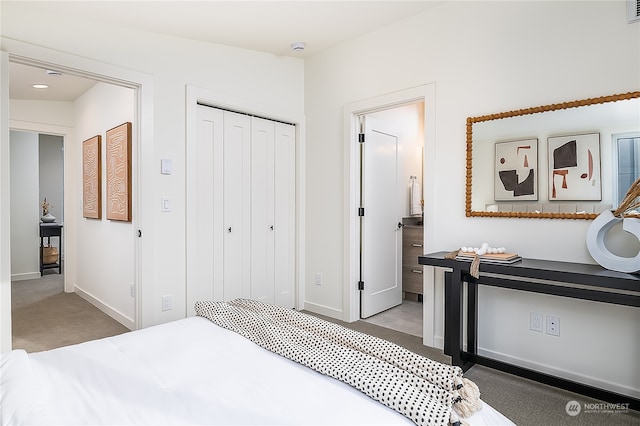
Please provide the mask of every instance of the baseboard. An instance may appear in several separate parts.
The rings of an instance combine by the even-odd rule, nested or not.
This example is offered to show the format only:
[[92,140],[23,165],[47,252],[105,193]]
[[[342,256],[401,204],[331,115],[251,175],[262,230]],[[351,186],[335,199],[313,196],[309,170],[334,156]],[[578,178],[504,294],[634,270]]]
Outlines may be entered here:
[[634,398],[640,398],[640,390],[629,387],[572,371],[558,368],[544,364],[494,351],[485,349],[478,347],[478,355],[484,356],[490,358],[525,368],[559,377],[576,382],[588,385],[620,394],[630,396]]
[[434,347],[438,349],[444,349],[444,337],[442,336],[434,335]]
[[106,314],[126,327],[132,331],[135,327],[135,323],[133,319],[129,318],[118,311],[105,304],[95,297],[89,293],[76,286],[73,291],[79,296],[99,309]]
[[305,310],[339,320],[343,320],[343,311],[336,309],[308,302],[304,302],[304,310]]
[[11,277],[11,281],[19,281],[37,279],[41,278],[41,276],[40,272],[28,272],[30,273],[12,274]]

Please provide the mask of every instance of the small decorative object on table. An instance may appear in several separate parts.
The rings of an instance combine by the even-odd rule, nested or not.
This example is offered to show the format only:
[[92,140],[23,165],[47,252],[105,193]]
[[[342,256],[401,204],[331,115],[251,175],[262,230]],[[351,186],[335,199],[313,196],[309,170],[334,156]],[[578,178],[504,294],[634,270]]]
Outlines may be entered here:
[[640,273],[640,252],[633,257],[625,257],[614,254],[606,247],[605,239],[609,231],[622,220],[622,229],[640,239],[640,214],[637,210],[640,206],[640,179],[637,179],[632,185],[620,205],[615,211],[605,210],[593,221],[588,229],[586,241],[589,252],[595,261],[603,267],[607,269],[625,273]]
[[464,246],[459,249],[447,254],[446,258],[458,260],[471,261],[470,274],[475,278],[479,278],[479,264],[481,260],[487,263],[509,264],[517,262],[522,260],[522,257],[514,253],[508,253],[504,247],[495,248],[490,246],[488,243],[484,243],[479,247],[468,247]]
[[42,209],[42,214],[41,218],[42,222],[47,223],[51,223],[55,222],[56,218],[52,215],[49,212],[49,208],[54,206],[52,206],[47,200],[45,196],[44,200],[41,205]]

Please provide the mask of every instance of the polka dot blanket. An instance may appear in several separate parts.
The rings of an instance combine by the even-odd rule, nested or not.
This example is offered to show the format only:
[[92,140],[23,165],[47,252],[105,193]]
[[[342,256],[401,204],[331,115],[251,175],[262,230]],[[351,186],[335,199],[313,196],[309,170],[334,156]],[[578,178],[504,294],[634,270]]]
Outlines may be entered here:
[[418,425],[442,425],[466,423],[459,418],[466,418],[481,407],[478,389],[474,383],[462,376],[462,371],[459,367],[443,364],[424,357],[383,339],[375,337],[290,309],[248,299],[238,299],[228,302],[199,301],[195,305],[196,314],[210,320],[219,326],[237,333],[264,348],[321,373],[346,383],[410,419]]

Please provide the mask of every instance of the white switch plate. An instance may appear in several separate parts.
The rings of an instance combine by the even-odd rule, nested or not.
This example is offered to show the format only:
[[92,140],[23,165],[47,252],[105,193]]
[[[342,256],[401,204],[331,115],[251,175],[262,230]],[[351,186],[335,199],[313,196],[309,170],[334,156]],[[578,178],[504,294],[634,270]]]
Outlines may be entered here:
[[166,296],[162,296],[162,311],[168,311],[172,309],[172,296],[170,295],[164,295]]
[[170,159],[161,159],[161,174],[170,175],[172,174],[172,160]]
[[172,210],[172,206],[171,199],[168,197],[162,197],[161,200],[161,211],[164,212],[171,212]]

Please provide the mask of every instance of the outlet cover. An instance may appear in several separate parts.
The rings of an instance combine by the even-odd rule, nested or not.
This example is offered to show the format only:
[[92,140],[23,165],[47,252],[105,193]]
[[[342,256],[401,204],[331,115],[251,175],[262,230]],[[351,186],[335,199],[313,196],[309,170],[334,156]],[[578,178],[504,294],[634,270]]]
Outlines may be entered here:
[[162,296],[162,311],[168,311],[172,309],[172,296],[170,295],[164,295],[166,296]]
[[543,314],[532,312],[530,312],[530,330],[542,333],[543,331]]
[[547,316],[546,323],[546,333],[550,335],[559,336],[560,336],[560,320],[558,317],[552,316]]

